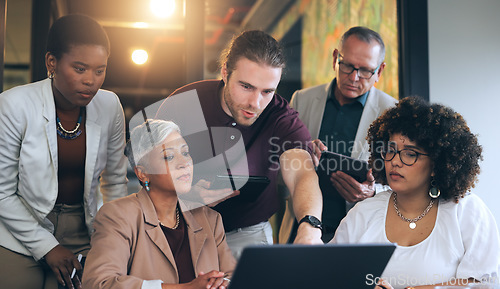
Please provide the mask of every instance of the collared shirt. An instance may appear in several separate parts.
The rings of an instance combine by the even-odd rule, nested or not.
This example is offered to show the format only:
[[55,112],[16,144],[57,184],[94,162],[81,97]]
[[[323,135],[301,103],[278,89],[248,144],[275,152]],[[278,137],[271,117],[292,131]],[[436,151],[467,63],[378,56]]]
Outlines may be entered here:
[[[267,220],[278,211],[280,202],[276,187],[276,180],[279,169],[279,157],[284,151],[294,148],[302,148],[311,153],[310,140],[310,134],[306,127],[298,117],[298,113],[290,107],[285,99],[276,94],[254,124],[248,127],[238,125],[233,118],[223,111],[219,97],[219,93],[224,87],[224,81],[208,80],[189,84],[175,91],[172,95],[196,89],[208,129],[216,128],[211,131],[211,138],[213,153],[212,157],[225,153],[229,163],[237,162],[235,154],[228,149],[233,147],[242,137],[245,148],[248,165],[248,175],[267,176],[271,182],[261,194],[254,200],[249,201],[241,196],[231,198],[214,207],[214,209],[221,213],[226,231],[230,231],[234,229],[251,226]],[[186,138],[195,164],[199,150],[191,145],[190,141]],[[199,178],[196,169],[195,165],[195,178]],[[180,127],[182,131],[182,123],[177,123]],[[230,172],[236,175],[238,170]],[[240,135],[234,133],[236,128]],[[200,157],[203,161],[208,158]],[[189,114],[189,110],[182,113]]]
[[[341,106],[335,97],[334,92],[337,85],[335,78],[332,82],[331,88],[328,95],[318,138],[328,147],[328,150],[348,156],[350,157],[361,117],[369,92],[358,97],[352,102]],[[324,182],[320,180],[320,186],[323,193],[323,207],[329,209],[323,210],[322,219],[324,227],[323,238],[324,241],[329,241],[343,216],[345,216],[346,207],[346,203],[342,196],[337,192],[328,179]]]
[[345,104],[341,106],[335,97],[334,92],[336,85],[336,79],[334,79],[328,95],[319,134],[319,138],[328,148],[328,150],[348,156],[351,156],[352,149],[360,120],[369,92],[366,93],[358,97],[351,103]]

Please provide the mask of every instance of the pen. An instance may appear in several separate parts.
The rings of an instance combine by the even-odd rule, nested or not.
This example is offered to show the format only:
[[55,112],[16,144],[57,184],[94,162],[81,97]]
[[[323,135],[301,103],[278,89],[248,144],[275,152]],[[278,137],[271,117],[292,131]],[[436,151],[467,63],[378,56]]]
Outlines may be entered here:
[[[70,279],[74,279],[73,278],[76,272],[76,268],[73,268],[73,269]],[[78,254],[77,258],[78,262],[81,262],[82,258],[82,254]]]

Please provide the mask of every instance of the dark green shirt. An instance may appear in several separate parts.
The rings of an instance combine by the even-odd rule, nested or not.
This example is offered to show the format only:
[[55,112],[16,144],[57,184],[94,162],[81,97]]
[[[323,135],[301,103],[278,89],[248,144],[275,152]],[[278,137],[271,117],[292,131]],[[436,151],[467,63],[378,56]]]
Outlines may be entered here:
[[[360,120],[367,98],[368,92],[358,97],[351,103],[341,106],[334,96],[334,90],[336,86],[336,78],[332,83],[330,91],[329,91],[318,138],[328,147],[328,150],[348,156],[351,156],[352,149]],[[343,198],[332,185],[329,179],[320,181],[320,185],[323,195],[323,208],[322,218],[324,230],[322,238],[324,242],[327,242],[333,237],[335,230],[346,211],[346,204]]]
[[352,149],[360,120],[367,98],[368,92],[356,98],[354,102],[341,106],[334,96],[334,90],[336,86],[336,79],[334,79],[332,83],[330,91],[329,91],[318,138],[328,147],[328,150],[348,156],[351,156]]

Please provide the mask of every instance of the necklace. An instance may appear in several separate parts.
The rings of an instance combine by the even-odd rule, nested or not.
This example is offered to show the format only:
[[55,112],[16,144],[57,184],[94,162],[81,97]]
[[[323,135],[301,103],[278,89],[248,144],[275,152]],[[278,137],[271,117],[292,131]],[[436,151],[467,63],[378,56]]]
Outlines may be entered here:
[[57,127],[57,133],[61,138],[71,140],[76,138],[80,135],[81,135],[82,131],[80,128],[83,113],[85,112],[85,107],[81,107],[80,110],[79,117],[76,126],[73,130],[69,131],[65,129],[62,125],[56,111],[56,120],[57,124],[56,129]]
[[423,218],[430,210],[432,208],[434,201],[432,198],[429,204],[423,212],[417,217],[413,219],[410,219],[403,216],[399,209],[397,205],[397,195],[395,192],[393,195],[394,203],[394,207],[396,211],[396,212],[401,219],[407,222],[409,222],[409,226],[412,230],[416,228],[416,222]]
[[179,226],[180,220],[180,215],[178,207],[176,207],[176,222],[174,226],[175,227],[169,227],[165,225],[159,220],[160,225],[164,226],[165,227],[170,229],[174,229],[175,230]]

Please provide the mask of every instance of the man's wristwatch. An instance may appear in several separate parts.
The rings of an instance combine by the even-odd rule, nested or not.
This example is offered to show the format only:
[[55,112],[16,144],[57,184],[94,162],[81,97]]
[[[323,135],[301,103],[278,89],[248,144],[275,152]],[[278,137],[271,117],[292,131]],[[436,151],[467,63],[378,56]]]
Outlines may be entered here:
[[308,215],[304,216],[299,222],[299,225],[304,222],[306,222],[308,223],[315,228],[322,230],[322,223],[319,219],[314,216]]

